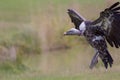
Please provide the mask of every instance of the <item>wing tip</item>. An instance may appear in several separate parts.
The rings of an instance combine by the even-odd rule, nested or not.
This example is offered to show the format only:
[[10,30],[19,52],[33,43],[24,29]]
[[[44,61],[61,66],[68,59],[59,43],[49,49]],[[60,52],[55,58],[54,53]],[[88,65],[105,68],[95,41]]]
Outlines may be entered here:
[[67,12],[76,12],[74,10],[69,8],[68,10],[67,8]]
[[107,9],[111,10],[113,9],[120,4],[120,2],[117,2],[115,3]]
[[77,17],[81,19],[82,21],[86,21],[87,20],[76,11],[77,10],[72,9],[68,8],[70,9],[67,9],[67,12],[68,14],[74,16],[72,15],[76,16],[77,14]]
[[66,9],[69,11],[73,10],[69,8],[70,9]]

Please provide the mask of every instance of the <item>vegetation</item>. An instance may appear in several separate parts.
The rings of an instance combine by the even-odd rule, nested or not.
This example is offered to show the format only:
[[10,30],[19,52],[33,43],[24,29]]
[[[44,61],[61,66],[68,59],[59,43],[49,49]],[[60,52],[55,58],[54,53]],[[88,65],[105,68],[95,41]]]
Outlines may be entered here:
[[119,48],[118,50],[109,48],[112,55],[114,59],[114,64],[112,68],[108,69],[108,71],[105,70],[101,61],[93,70],[89,70],[89,64],[91,59],[94,54],[93,50],[90,47],[84,39],[83,37],[71,36],[73,37],[68,37],[63,36],[64,31],[65,31],[71,27],[74,26],[71,22],[68,15],[66,14],[68,8],[72,8],[78,11],[79,12],[88,19],[90,19],[94,20],[99,14],[99,12],[109,5],[118,0],[104,1],[106,0],[51,0],[1,0],[0,3],[0,76],[1,80],[89,80],[119,80],[120,76],[120,68],[119,70],[120,65],[119,61],[120,59]]

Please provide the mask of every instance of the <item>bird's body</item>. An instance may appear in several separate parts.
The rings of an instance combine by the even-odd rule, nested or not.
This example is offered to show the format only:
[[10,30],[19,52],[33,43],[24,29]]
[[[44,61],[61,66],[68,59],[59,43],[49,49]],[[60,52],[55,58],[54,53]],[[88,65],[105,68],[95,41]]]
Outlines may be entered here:
[[117,10],[120,10],[120,7],[115,7],[118,6],[120,3],[118,2],[117,2],[110,7],[106,9],[100,13],[100,17],[97,20],[93,21],[87,21],[82,17],[75,11],[71,9],[68,9],[68,13],[70,17],[72,22],[73,22],[75,26],[74,30],[73,28],[66,32],[65,35],[80,35],[85,37],[85,38],[88,42],[95,50],[95,55],[94,55],[90,65],[90,68],[92,68],[96,65],[98,61],[98,58],[99,56],[104,64],[105,68],[108,68],[108,63],[112,68],[113,60],[111,56],[108,51],[107,47],[107,43],[106,43],[107,41],[110,45],[110,46],[118,48],[120,47],[120,12]]
[[[83,34],[85,38],[91,46],[95,49],[95,53],[96,55],[94,56],[92,61],[91,62],[90,68],[91,68],[95,67],[92,65],[94,65],[98,62],[97,58],[98,59],[99,56],[102,60],[106,68],[107,68],[109,63],[110,67],[112,66],[113,62],[113,60],[109,53],[107,49],[107,45],[105,40],[104,35],[102,35],[98,33],[96,33],[96,31],[97,27],[93,25],[92,24],[91,22],[87,22],[88,26],[87,24],[86,29]],[[100,55],[97,55],[98,53]],[[102,32],[102,29],[101,30]]]
[[98,27],[94,27],[89,21],[88,25],[86,25],[86,29],[83,34],[83,35],[88,42],[92,47],[97,49],[98,50],[102,49],[101,50],[104,48],[107,48],[106,42],[104,37],[105,36],[100,34],[96,32],[95,33],[96,29],[94,29]]

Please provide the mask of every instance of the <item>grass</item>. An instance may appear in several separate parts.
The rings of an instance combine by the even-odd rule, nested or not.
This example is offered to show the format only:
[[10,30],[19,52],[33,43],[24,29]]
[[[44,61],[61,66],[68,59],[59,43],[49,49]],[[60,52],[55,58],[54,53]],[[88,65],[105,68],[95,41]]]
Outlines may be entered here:
[[[119,80],[120,71],[119,66],[120,68],[119,62],[116,62],[116,58],[114,59],[115,61],[113,67],[108,69],[108,71],[105,70],[102,64],[97,65],[97,67],[92,70],[89,69],[89,65],[91,58],[93,54],[90,53],[94,52],[88,47],[84,45],[88,51],[84,51],[86,50],[84,48],[80,50],[81,46],[79,46],[75,47],[70,50],[64,50],[60,52],[61,51],[54,51],[44,54],[40,55],[42,54],[33,55],[33,54],[30,56],[27,55],[23,57],[23,64],[25,64],[25,68],[24,65],[21,71],[20,67],[19,69],[20,65],[16,66],[9,64],[5,65],[4,64],[2,68],[0,67],[0,75],[2,80],[57,80],[88,80],[86,79],[93,80],[104,80],[102,79],[109,80]],[[86,59],[85,60],[85,55],[88,58]],[[81,53],[84,52],[84,54]],[[120,60],[118,59],[117,59],[118,61]],[[13,70],[10,69],[13,68]],[[100,61],[99,62],[100,64]]]
[[31,29],[31,31],[29,26],[29,28],[25,27],[24,29],[24,27],[20,28],[18,27],[14,27],[10,26],[9,28],[7,27],[8,28],[3,28],[3,26],[0,30],[1,34],[0,35],[1,39],[0,40],[0,45],[8,48],[12,46],[18,47],[21,51],[26,51],[23,53],[38,52],[36,51],[40,52],[40,48],[38,44],[41,42],[38,42],[38,39],[36,35],[38,33],[33,32],[35,31]]
[[[24,76],[22,75],[15,75],[17,74],[11,75],[7,75],[7,76],[3,78],[3,77],[0,79],[4,80],[8,80],[9,77],[9,80],[88,80],[86,79],[93,80],[104,80],[102,79],[110,80],[108,79],[113,80],[119,80],[119,77],[118,77],[120,74],[120,73],[113,73],[115,74],[111,73],[107,74],[109,73],[100,73],[102,74],[99,73],[98,75],[91,73],[85,73],[87,74],[82,74],[75,76],[46,76],[34,75],[36,76],[28,74],[24,74]],[[37,74],[39,74],[38,72]]]
[[[92,20],[96,19],[96,18],[100,11],[110,4],[106,5],[104,4],[108,4],[103,0],[97,0],[99,1],[93,0],[89,1],[89,0],[37,0],[1,0],[0,5],[0,46],[8,48],[14,45],[18,45],[20,50],[17,52],[23,54],[18,55],[18,59],[14,62],[8,61],[4,63],[0,63],[0,76],[1,80],[89,80],[119,80],[120,76],[120,68],[119,70],[120,65],[119,60],[120,60],[119,53],[120,50],[112,49],[110,47],[110,52],[111,52],[114,59],[114,61],[113,68],[108,69],[106,72],[101,62],[92,70],[89,69],[90,60],[94,54],[94,53],[90,47],[82,37],[79,38],[75,36],[76,37],[64,37],[63,34],[66,30],[73,26],[66,12],[67,8],[71,8],[75,9],[88,19],[92,19]],[[34,54],[35,53],[42,53],[40,54]],[[119,0],[115,0],[113,1],[117,1]],[[32,53],[32,54],[28,54],[28,53]]]

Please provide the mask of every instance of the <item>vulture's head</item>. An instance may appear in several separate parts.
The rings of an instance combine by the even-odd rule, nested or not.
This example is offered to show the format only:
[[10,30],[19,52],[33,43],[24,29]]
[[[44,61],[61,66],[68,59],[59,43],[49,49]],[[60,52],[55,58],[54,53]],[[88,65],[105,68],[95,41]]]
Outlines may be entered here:
[[84,33],[86,29],[86,27],[85,22],[82,22],[79,26],[79,28],[78,29],[74,28],[72,28],[69,30],[65,32],[64,31],[64,35],[75,35],[82,36]]

